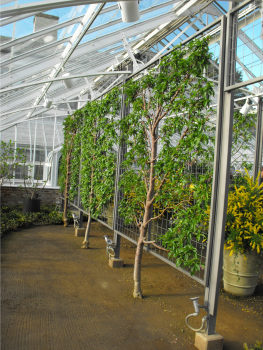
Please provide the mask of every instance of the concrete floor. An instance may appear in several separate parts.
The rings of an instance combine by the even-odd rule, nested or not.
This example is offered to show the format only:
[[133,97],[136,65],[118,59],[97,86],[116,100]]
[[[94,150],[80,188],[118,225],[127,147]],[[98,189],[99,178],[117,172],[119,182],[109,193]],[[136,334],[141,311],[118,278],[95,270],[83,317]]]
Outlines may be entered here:
[[[146,297],[142,300],[133,300],[132,295],[132,281],[133,263],[135,248],[128,241],[122,240],[121,256],[124,260],[125,266],[120,269],[111,269],[107,264],[103,235],[112,233],[98,223],[93,223],[89,250],[80,249],[82,238],[74,236],[73,227],[51,226],[40,226],[11,233],[2,238],[2,331],[1,350],[8,350],[154,350],[193,350],[194,333],[185,326],[184,317],[194,311],[189,297],[203,295],[203,287],[152,256],[145,253],[143,259],[142,280],[143,292]],[[259,295],[246,299],[231,298],[222,293],[220,297],[217,332],[225,337],[224,350],[242,350],[244,341],[254,345],[256,340],[262,340],[263,320],[263,297]]]

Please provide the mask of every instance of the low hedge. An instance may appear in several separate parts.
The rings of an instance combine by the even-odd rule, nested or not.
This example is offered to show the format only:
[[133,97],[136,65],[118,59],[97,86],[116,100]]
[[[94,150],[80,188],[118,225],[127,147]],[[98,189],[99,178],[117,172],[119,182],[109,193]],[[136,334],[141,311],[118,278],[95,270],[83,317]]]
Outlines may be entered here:
[[[1,236],[6,233],[11,231],[15,231],[18,229],[29,227],[33,225],[38,225],[59,224],[63,224],[62,212],[58,211],[55,207],[42,207],[40,212],[24,213],[22,208],[18,207],[12,208],[5,206],[1,206]],[[72,216],[68,214],[69,218]]]

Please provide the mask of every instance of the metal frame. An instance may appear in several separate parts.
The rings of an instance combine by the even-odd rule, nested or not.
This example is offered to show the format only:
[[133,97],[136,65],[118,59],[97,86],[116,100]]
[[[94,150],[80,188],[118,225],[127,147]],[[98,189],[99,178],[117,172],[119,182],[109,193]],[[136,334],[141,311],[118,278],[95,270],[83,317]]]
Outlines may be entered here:
[[[236,56],[237,26],[237,11],[252,1],[248,1],[232,9],[222,20],[220,73],[219,96],[217,114],[217,127],[214,172],[210,219],[205,281],[206,285],[205,292],[205,304],[208,309],[208,319],[206,331],[208,335],[215,334],[215,329],[222,269],[222,265],[224,244],[224,237],[226,217],[229,182],[232,138],[234,91],[239,88],[258,82],[262,81],[263,77],[259,77],[240,83],[234,82]],[[262,146],[263,138],[262,115],[262,99],[260,99],[258,111],[257,142],[254,170],[259,166],[260,156],[262,162]]]
[[[58,0],[54,1],[50,0],[48,1],[43,1],[34,3],[34,5],[30,4],[24,5],[17,7],[16,6],[12,7],[7,7],[3,10],[2,10],[0,14],[0,18],[2,18],[19,15],[26,14],[34,12],[44,12],[49,10],[52,9],[68,7],[83,5],[94,4],[99,4],[109,2],[114,2],[117,0],[104,0],[106,1],[100,0]],[[127,0],[121,0],[124,1],[129,1]]]
[[[224,230],[226,217],[229,182],[231,154],[234,101],[234,91],[239,88],[247,86],[254,83],[263,81],[263,77],[257,77],[241,83],[235,83],[234,79],[235,73],[237,31],[237,12],[252,1],[250,0],[238,6],[197,33],[182,42],[185,44],[194,38],[213,28],[218,24],[221,23],[220,42],[220,54],[217,114],[216,138],[211,209],[206,260],[206,267],[204,280],[194,276],[192,276],[183,269],[177,267],[172,261],[150,249],[149,253],[164,261],[205,286],[204,304],[208,311],[207,329],[206,331],[207,335],[215,334],[216,323],[222,268],[224,237]],[[118,186],[119,178],[121,173],[120,164],[120,159],[125,151],[125,145],[119,149],[115,185],[114,210],[114,241],[117,247],[115,254],[116,259],[120,257],[120,239],[123,237],[133,243],[137,244],[136,240],[119,230],[116,225],[119,191]],[[257,141],[255,159],[254,177],[261,165],[262,159],[263,128],[262,115],[262,96],[259,100],[257,135],[256,139]],[[129,76],[128,80],[141,72],[161,58],[157,57],[142,68]],[[127,113],[124,103],[124,96],[123,96],[121,116]],[[109,228],[112,228],[103,221],[97,220]],[[95,98],[101,98],[102,94]],[[164,57],[167,53],[160,56]]]
[[[258,175],[258,174],[262,167],[263,158],[263,99],[261,96],[258,101],[257,125],[256,128],[256,149],[254,161],[253,176],[253,177],[255,181]],[[259,181],[260,183],[260,179],[259,177]]]
[[[15,86],[8,88],[2,89],[1,88],[0,93],[2,93],[22,88],[24,88],[37,85],[41,85],[47,83],[55,82],[57,81],[61,81],[73,79],[97,76],[103,75],[101,76],[112,75],[125,74],[129,74],[132,72],[130,71],[113,71],[111,72],[103,72],[85,73],[85,74],[66,76],[68,77],[63,76],[56,78],[44,80],[40,80],[26,84],[15,85]],[[36,108],[36,106],[34,106],[30,108]]]
[[[246,0],[221,17],[182,42],[183,45],[210,30],[220,31],[220,40],[221,46],[219,72],[217,122],[211,210],[206,261],[205,279],[201,279],[191,275],[163,256],[150,249],[149,252],[205,286],[204,302],[208,310],[208,320],[207,335],[215,334],[222,266],[222,260],[230,168],[233,115],[233,96],[235,90],[256,83],[262,83],[263,76],[255,77],[250,73],[252,79],[236,84],[233,79],[235,71],[235,64],[238,59],[235,55],[237,34],[236,21],[244,15],[240,10],[252,2],[252,0]],[[112,71],[117,64],[128,59],[128,54],[121,49],[121,61],[113,64],[114,55],[110,56],[111,46],[121,42],[122,29],[90,41],[78,47],[79,43],[86,33],[94,32],[120,22],[118,19],[90,30],[91,25],[100,13],[113,10],[115,6],[102,10],[103,4],[98,6],[90,18],[86,17],[79,34],[45,46],[3,61],[3,66],[29,56],[33,53],[38,53],[64,42],[69,42],[67,48],[47,57],[36,60],[25,66],[12,70],[4,75],[4,84],[30,78],[31,74],[39,73],[44,74],[50,66],[59,62],[49,75],[49,79],[30,82],[0,90],[3,93],[19,88],[45,84],[35,100],[32,107],[33,111],[26,116],[22,116],[22,121],[37,116],[40,112],[34,112],[44,95],[48,92],[52,82],[61,81],[67,79],[88,77],[96,74],[72,74],[68,77],[58,76],[74,52],[72,65],[68,67],[75,71],[81,68],[84,62],[86,70],[87,63],[80,59],[83,54],[85,58],[98,50],[105,49],[105,41],[107,41],[107,50],[100,55],[95,56],[100,60],[100,67],[108,68],[107,72],[95,73],[101,76],[105,75],[122,74],[101,93],[97,94],[96,98],[100,98],[114,85],[123,84],[123,76],[129,74],[129,79],[142,72],[168,53],[163,54],[164,50],[179,38],[198,18],[193,16],[193,20],[189,24],[189,18],[184,20],[178,19],[178,28],[183,23],[188,23],[187,27],[178,34],[171,40],[143,67],[134,73],[127,71]],[[129,26],[126,30],[126,35],[130,37],[145,31],[144,42],[142,46],[147,48],[154,36],[153,30],[158,26],[156,34],[162,31],[163,22],[167,20],[169,23],[164,26],[169,27],[170,22],[175,19],[173,14],[166,13],[155,18],[153,23],[152,19]],[[0,16],[14,15],[21,19],[32,15],[34,10],[41,11],[45,8],[54,8],[72,6],[73,1],[69,0],[65,1],[59,0],[41,2],[16,8],[5,8]],[[115,257],[120,258],[120,240],[122,236],[136,245],[136,240],[119,231],[116,226],[118,202],[118,183],[121,170],[119,166],[121,157],[125,151],[124,146],[119,151],[115,187],[114,210],[114,241],[117,247]],[[262,163],[263,124],[262,117],[262,96],[258,105],[258,117],[255,160],[253,172],[255,178]],[[83,21],[84,15],[74,19],[30,35],[25,38],[13,40],[0,46],[3,49],[25,42],[30,38],[39,37],[55,29],[63,28],[69,25]],[[90,81],[80,86],[85,90],[79,91],[79,87],[63,93],[65,98],[74,99],[79,95],[85,94],[89,90]],[[241,33],[240,39],[247,42],[253,53],[262,59],[263,55],[259,52],[257,47],[251,40],[247,40],[247,34]],[[30,131],[30,161],[34,161],[36,148],[36,123],[33,138]],[[136,39],[132,44],[128,43],[131,57],[134,57],[134,49],[140,47],[142,40]],[[74,0],[74,5],[105,2],[98,0]],[[105,61],[101,61],[106,52],[112,60],[111,64]],[[78,196],[78,204],[71,204],[82,212],[86,213],[80,206],[80,196]],[[127,113],[123,95],[122,115]],[[17,126],[15,126],[15,148],[17,144]],[[14,18],[7,18],[2,23],[11,22]],[[197,2],[194,0],[185,5],[189,6]],[[101,220],[97,220],[108,227],[113,228]],[[178,11],[183,11],[183,2],[181,6]],[[163,6],[167,6],[173,1],[169,1]],[[27,109],[19,108],[19,112]],[[54,135],[56,130],[56,125],[54,124]],[[147,8],[144,13],[150,12]],[[159,4],[156,8],[162,8]],[[221,32],[218,25],[221,24]],[[14,121],[12,125],[19,123]],[[35,92],[31,89],[29,93]],[[7,112],[2,115],[11,114]],[[44,140],[46,146],[48,141]],[[16,74],[15,78],[11,77]]]

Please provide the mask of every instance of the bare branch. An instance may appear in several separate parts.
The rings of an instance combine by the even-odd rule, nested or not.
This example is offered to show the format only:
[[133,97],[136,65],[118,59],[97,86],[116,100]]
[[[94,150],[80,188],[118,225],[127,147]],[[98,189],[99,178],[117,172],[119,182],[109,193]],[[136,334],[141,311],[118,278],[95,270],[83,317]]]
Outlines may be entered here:
[[[157,118],[156,119],[154,123],[153,128],[155,130],[160,121],[167,115],[170,110],[171,109],[167,109],[164,113],[159,115],[159,117],[157,117],[160,112],[162,108],[162,106],[159,106],[158,111],[156,115]],[[175,93],[170,100],[170,105],[171,105],[182,89],[183,88],[179,88]],[[189,79],[190,77],[190,76],[188,73],[185,78],[185,79]]]
[[160,214],[150,218],[145,224],[146,225],[150,223],[151,221],[156,220],[164,215],[165,212],[170,209],[174,209],[171,207],[167,207],[161,211]]
[[156,190],[155,188],[155,193],[150,202],[150,204],[152,204],[159,193],[160,190],[165,182],[166,179],[169,173],[166,173],[160,183],[158,187],[157,188]]
[[139,229],[142,223],[138,221],[136,215],[132,216],[134,217],[136,224],[136,225]]
[[150,218],[145,224],[146,225],[150,223],[152,221],[157,220],[157,219],[162,217],[165,213],[167,210],[171,209],[175,210],[175,208],[180,206],[184,204],[182,203],[190,203],[190,200],[188,199],[182,201],[176,205],[172,207],[167,207],[162,210],[161,210],[160,214],[159,214],[155,216]]
[[151,244],[155,247],[159,249],[167,252],[171,251],[169,250],[168,250],[161,246],[156,244],[155,241],[147,241],[143,240],[143,242],[145,245],[149,245]]

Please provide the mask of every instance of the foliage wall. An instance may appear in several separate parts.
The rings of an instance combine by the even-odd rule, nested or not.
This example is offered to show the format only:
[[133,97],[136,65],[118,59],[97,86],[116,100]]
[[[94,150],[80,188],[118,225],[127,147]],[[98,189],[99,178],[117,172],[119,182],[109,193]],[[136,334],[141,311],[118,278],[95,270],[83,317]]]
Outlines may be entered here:
[[[83,108],[67,118],[64,125],[65,141],[63,150],[62,173],[60,180],[61,188],[65,189],[67,174],[67,159],[71,158],[68,176],[69,196],[72,201],[80,191],[82,207],[96,217],[100,215],[103,207],[113,199],[114,189],[114,176],[116,168],[116,153],[119,145],[125,143],[127,151],[121,166],[123,170],[119,185],[122,195],[119,205],[119,217],[123,218],[125,224],[140,228],[155,220],[161,220],[164,215],[169,216],[169,227],[166,233],[158,238],[158,244],[165,248],[177,265],[187,269],[193,274],[203,268],[200,258],[198,244],[205,244],[207,237],[208,208],[211,200],[211,194],[214,147],[215,124],[211,122],[211,118],[216,112],[210,108],[214,87],[204,73],[209,70],[210,59],[214,59],[209,52],[208,41],[204,39],[193,41],[186,46],[180,46],[162,59],[157,67],[148,71],[141,77],[128,81],[124,86],[124,93],[131,112],[120,119],[120,103],[121,91],[116,88],[102,99],[90,102]],[[233,143],[233,155],[238,159],[240,153],[246,148],[253,135],[253,127],[255,123],[255,113],[243,117],[238,111],[234,116]],[[146,207],[148,212],[145,217]]]
[[84,122],[81,135],[82,151],[81,160],[80,185],[81,199],[84,209],[90,210],[93,216],[97,217],[101,212],[104,206],[110,202],[113,198],[114,190],[114,176],[116,164],[116,158],[118,131],[118,118],[120,105],[119,100],[119,93],[117,89],[114,89],[101,100],[89,102],[83,110]]
[[90,210],[93,216],[98,216],[101,212],[102,208],[113,198],[114,188],[114,177],[116,162],[117,140],[117,132],[118,128],[117,123],[119,112],[119,94],[118,90],[114,89],[101,100],[88,102],[84,108],[75,112],[72,116],[68,116],[64,123],[64,131],[65,139],[63,147],[61,167],[60,169],[61,175],[59,181],[61,189],[63,192],[67,183],[68,185],[68,198],[73,201],[80,192],[81,198],[81,204],[85,210]]

